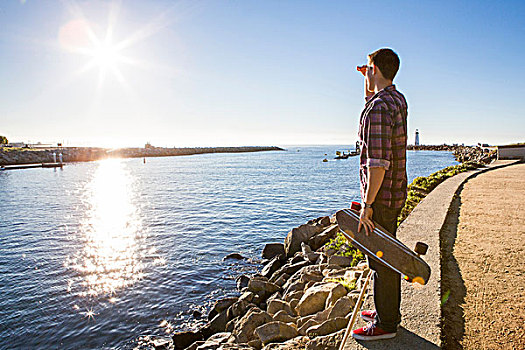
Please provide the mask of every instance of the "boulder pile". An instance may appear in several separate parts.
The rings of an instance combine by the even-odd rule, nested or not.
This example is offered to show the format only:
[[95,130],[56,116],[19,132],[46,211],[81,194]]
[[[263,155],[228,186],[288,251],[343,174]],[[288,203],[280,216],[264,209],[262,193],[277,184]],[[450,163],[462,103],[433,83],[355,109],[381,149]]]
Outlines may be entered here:
[[263,350],[294,349],[325,350],[338,348],[358,297],[364,273],[368,268],[362,256],[355,258],[355,249],[341,241],[335,244],[339,230],[334,217],[327,216],[312,220],[291,230],[283,243],[270,243],[265,246],[262,253],[264,266],[259,273],[249,276],[240,276],[237,280],[240,296],[225,298],[216,301],[208,316],[208,323],[198,331],[179,332],[173,335],[173,348],[191,350],[226,349],[252,349]]
[[496,149],[491,149],[486,147],[457,145],[458,144],[450,145],[444,144],[442,145],[408,145],[406,150],[416,150],[439,151],[448,151],[453,153],[455,160],[461,163],[468,162],[473,162],[483,164],[488,164],[497,159],[497,153]]

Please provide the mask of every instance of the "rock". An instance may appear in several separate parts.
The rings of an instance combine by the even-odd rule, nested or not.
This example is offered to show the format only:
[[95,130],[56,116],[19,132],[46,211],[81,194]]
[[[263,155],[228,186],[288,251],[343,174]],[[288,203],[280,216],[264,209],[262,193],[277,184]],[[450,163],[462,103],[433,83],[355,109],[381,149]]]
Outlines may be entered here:
[[277,270],[282,267],[282,262],[280,258],[283,255],[281,255],[274,257],[261,271],[261,275],[265,277],[270,278],[273,274]]
[[204,338],[207,338],[212,335],[217,333],[224,332],[226,328],[226,326],[229,320],[227,310],[223,310],[222,312],[217,315],[201,329]]
[[255,305],[245,300],[240,300],[238,301],[228,308],[227,312],[227,316],[230,320],[236,317],[244,315],[248,309],[255,307]]
[[273,283],[257,279],[250,279],[248,286],[249,291],[261,295],[268,296],[280,290],[282,288],[277,285]]
[[296,264],[304,261],[305,259],[305,258],[302,252],[297,252],[291,260],[289,260],[289,262],[291,265],[295,265]]
[[322,273],[324,276],[332,275],[339,270],[343,269],[342,268],[341,266],[337,265],[326,265],[323,270]]
[[198,332],[187,331],[185,332],[180,332],[173,334],[172,338],[175,349],[184,349],[191,345],[191,344],[195,342],[203,339],[202,333]]
[[323,225],[321,226],[326,226],[330,225],[330,218],[329,216],[325,216],[323,217],[318,220],[318,224]]
[[348,281],[356,280],[359,279],[362,273],[358,271],[354,270],[347,270],[344,275],[343,278]]
[[325,245],[330,239],[334,238],[339,230],[339,228],[337,224],[335,224],[328,227],[322,232],[317,235],[313,236],[309,241],[308,239],[308,244],[311,248],[311,249],[316,251],[317,250]]
[[172,343],[173,343],[172,339],[168,338],[161,337],[157,337],[153,339],[152,338],[151,343],[155,350],[166,350],[171,347]]
[[338,331],[345,328],[350,320],[342,316],[337,318],[328,320],[319,325],[313,326],[309,328],[305,333],[311,338],[319,336],[327,335]]
[[301,250],[301,243],[306,242],[315,235],[321,232],[323,228],[322,226],[314,225],[304,224],[292,229],[288,234],[285,240],[284,246],[285,252],[287,257],[291,257],[297,252]]
[[342,341],[345,331],[344,329],[335,333],[324,336],[317,337],[310,340],[307,344],[305,348],[307,350],[338,350]]
[[310,288],[317,284],[319,282],[313,281],[307,281],[305,285],[305,290]]
[[240,291],[244,288],[247,287],[250,279],[249,277],[245,275],[240,275],[242,276],[237,277],[236,281],[238,290]]
[[308,253],[312,253],[312,249],[309,245],[304,242],[302,242],[301,245],[301,250],[302,254],[306,256]]
[[329,315],[332,310],[332,308],[328,308],[321,311],[320,311],[314,315],[313,319],[321,323],[327,320]]
[[279,311],[273,315],[273,320],[275,321],[279,321],[287,323],[295,323],[297,319],[299,318],[290,316],[290,314],[284,310],[281,310]]
[[331,319],[339,317],[346,317],[353,309],[357,301],[358,296],[355,298],[347,296],[343,296],[335,302],[329,313],[328,318]]
[[319,253],[320,255],[317,261],[316,260],[316,264],[321,265],[327,264],[328,260],[328,256],[324,253]]
[[255,331],[261,340],[264,345],[271,342],[280,342],[288,340],[298,336],[297,329],[293,326],[289,324],[282,322],[278,321],[274,321],[257,327]]
[[274,281],[275,284],[281,287],[286,283],[290,276],[291,275],[289,275],[285,273],[281,275],[280,275],[278,279]]
[[368,270],[368,264],[366,260],[362,260],[364,261],[359,262],[356,267],[356,271],[357,270],[365,271]]
[[285,253],[284,244],[280,243],[270,243],[265,245],[262,252],[262,257],[266,259],[271,259],[279,255],[285,256],[286,254]]
[[214,335],[207,339],[205,343],[201,345],[197,348],[199,350],[210,349],[215,349],[219,348],[221,344],[227,343],[228,340],[232,334],[231,332],[223,332],[215,334]]
[[229,259],[243,260],[248,259],[238,253],[232,253],[230,254],[229,254],[223,258],[223,261]]
[[297,306],[299,303],[300,299],[291,299],[289,303],[292,309],[292,310],[296,310]]
[[307,335],[307,333],[308,329],[314,326],[316,326],[320,324],[320,322],[312,318],[308,320],[298,329],[299,334],[304,335],[302,336]]
[[270,343],[264,346],[262,350],[285,350],[300,349],[304,349],[310,338],[302,336],[299,336],[282,343]]
[[233,330],[238,321],[239,321],[240,317],[238,316],[234,318],[227,323],[225,329],[226,332],[233,332]]
[[276,292],[270,296],[266,301],[267,304],[269,305],[271,301],[276,300],[282,300],[282,296],[280,292]]
[[347,267],[351,266],[353,259],[349,257],[333,255],[328,258],[328,264],[331,265],[337,265],[343,267]]
[[293,264],[288,263],[284,265],[278,270],[273,274],[271,280],[277,280],[278,276],[282,274],[286,274],[290,275],[290,276],[294,274],[302,268],[309,265],[309,262],[305,261],[304,260],[304,259],[300,259],[300,262]]
[[208,315],[208,320],[210,320],[214,318],[217,314],[228,308],[238,300],[238,298],[236,297],[232,297],[230,298],[223,298],[216,301],[209,314]]
[[238,301],[245,301],[249,303],[251,303],[253,300],[255,296],[256,295],[252,292],[248,291],[246,292],[244,292],[238,299]]
[[216,301],[213,308],[215,310],[219,313],[228,308],[236,302],[237,302],[239,298],[237,297],[226,297],[228,298],[223,298]]
[[305,293],[301,290],[297,290],[295,291],[290,292],[287,294],[285,294],[284,299],[286,302],[290,302],[293,299],[301,299],[301,298],[304,294]]
[[304,288],[306,283],[303,281],[299,281],[301,280],[288,284],[289,282],[283,286],[284,291],[285,290],[284,294],[287,295],[293,292],[298,291],[303,291]]
[[292,316],[295,314],[292,310],[290,305],[286,302],[281,300],[273,300],[270,302],[268,304],[267,312],[271,315],[273,315],[282,310],[286,312],[290,315]]
[[340,284],[336,283],[328,283],[307,289],[296,308],[297,313],[301,316],[312,314],[324,309],[326,300],[332,289],[336,288]]
[[310,263],[314,263],[319,259],[320,259],[321,254],[320,253],[312,252],[307,254],[306,253],[306,258]]
[[192,312],[192,316],[197,319],[202,317],[203,316],[201,312],[197,310],[195,310]]
[[347,294],[347,290],[346,289],[342,284],[338,284],[337,288],[333,288],[330,292],[326,301],[325,307],[326,309],[332,307],[336,302],[339,299]]
[[262,348],[262,344],[261,340],[257,337],[255,339],[248,342],[247,345],[251,348],[249,349],[253,349],[260,350]]
[[[188,347],[183,350],[197,350],[199,346],[205,344],[205,341],[197,341],[193,343]],[[176,347],[175,349],[177,349]]]
[[313,319],[315,315],[309,315],[307,316],[299,317],[297,320],[296,324],[298,327],[298,328],[302,327],[305,323],[311,319]]
[[331,248],[327,249],[324,252],[326,255],[327,256],[329,257],[337,253],[337,251],[335,249]]
[[268,313],[257,308],[252,308],[243,316],[235,326],[232,333],[235,338],[237,343],[247,343],[252,340],[256,339],[256,334],[254,332],[256,328],[262,325],[273,321],[272,317]]
[[321,272],[315,271],[310,272],[306,271],[305,270],[301,276],[300,281],[307,282],[312,282],[310,281],[316,282],[320,282],[322,281],[324,276],[323,275]]

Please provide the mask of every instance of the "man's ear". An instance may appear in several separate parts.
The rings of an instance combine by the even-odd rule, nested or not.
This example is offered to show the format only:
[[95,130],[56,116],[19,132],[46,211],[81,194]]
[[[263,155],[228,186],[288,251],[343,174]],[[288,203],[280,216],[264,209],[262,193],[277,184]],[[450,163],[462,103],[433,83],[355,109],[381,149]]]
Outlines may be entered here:
[[374,75],[378,75],[383,78],[384,78],[383,74],[382,73],[378,67],[375,64],[371,67],[373,67],[373,73]]

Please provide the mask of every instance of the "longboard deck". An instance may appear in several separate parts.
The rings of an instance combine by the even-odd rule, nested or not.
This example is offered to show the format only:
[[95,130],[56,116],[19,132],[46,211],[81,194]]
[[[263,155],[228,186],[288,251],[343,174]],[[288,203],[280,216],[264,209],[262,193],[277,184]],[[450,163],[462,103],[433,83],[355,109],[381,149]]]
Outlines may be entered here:
[[431,270],[427,263],[414,252],[393,236],[388,231],[376,224],[372,233],[368,237],[365,233],[364,227],[357,233],[359,221],[359,214],[350,209],[343,209],[336,213],[337,222],[341,231],[346,238],[350,240],[355,247],[368,256],[380,262],[400,274],[403,279],[409,282],[416,282],[423,285],[426,284],[430,277]]

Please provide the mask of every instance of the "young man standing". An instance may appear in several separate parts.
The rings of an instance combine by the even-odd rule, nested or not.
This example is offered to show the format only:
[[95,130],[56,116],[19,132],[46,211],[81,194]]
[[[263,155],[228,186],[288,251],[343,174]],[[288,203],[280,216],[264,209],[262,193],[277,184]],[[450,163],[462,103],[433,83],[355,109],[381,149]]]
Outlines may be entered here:
[[[407,104],[403,95],[396,90],[393,80],[399,68],[399,58],[393,50],[384,47],[368,55],[368,63],[366,67],[357,67],[365,76],[365,85],[366,103],[360,117],[359,138],[361,147],[360,166],[361,191],[363,206],[360,217],[359,229],[365,228],[367,236],[374,229],[374,221],[396,236],[397,218],[405,202],[407,193],[406,156],[407,136]],[[367,326],[352,331],[352,336],[357,339],[366,340],[386,339],[395,337],[401,318],[400,310],[401,284],[400,275],[373,259],[368,259],[370,268],[374,270],[374,295],[375,311],[363,311],[360,317],[369,322]]]

